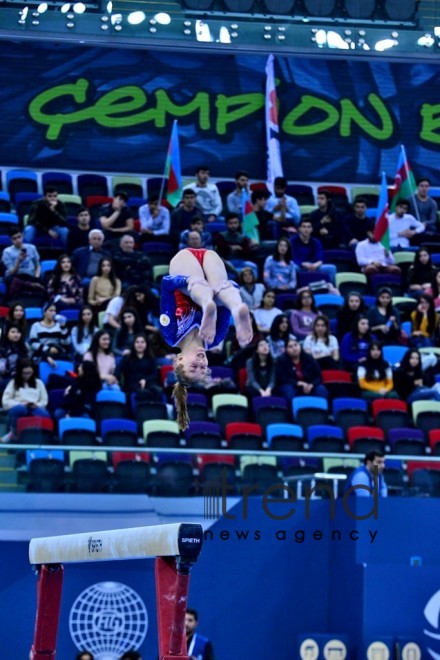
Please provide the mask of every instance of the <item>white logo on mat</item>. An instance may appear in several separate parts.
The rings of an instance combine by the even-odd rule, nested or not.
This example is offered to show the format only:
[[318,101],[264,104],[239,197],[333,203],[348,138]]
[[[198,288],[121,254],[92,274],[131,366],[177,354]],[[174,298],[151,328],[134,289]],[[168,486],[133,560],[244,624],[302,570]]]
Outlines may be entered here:
[[143,601],[135,591],[126,585],[118,582],[100,582],[90,586],[79,595],[72,606],[69,617],[69,630],[73,641],[79,650],[86,649],[91,652],[96,660],[118,660],[122,654],[131,649],[138,649],[144,641],[148,628],[148,614]]

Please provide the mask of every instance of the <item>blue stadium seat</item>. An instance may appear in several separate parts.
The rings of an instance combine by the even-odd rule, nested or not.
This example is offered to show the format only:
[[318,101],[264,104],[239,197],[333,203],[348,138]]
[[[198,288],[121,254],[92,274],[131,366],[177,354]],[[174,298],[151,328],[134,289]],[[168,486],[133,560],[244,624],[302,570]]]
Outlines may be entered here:
[[61,444],[84,446],[92,445],[96,443],[96,434],[97,430],[95,421],[87,418],[72,417],[59,419],[59,436]]

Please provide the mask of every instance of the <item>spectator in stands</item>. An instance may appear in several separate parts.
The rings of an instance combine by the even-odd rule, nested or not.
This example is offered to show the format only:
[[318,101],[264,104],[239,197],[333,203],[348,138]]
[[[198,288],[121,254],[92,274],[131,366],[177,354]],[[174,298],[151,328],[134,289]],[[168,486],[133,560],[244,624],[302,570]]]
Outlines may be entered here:
[[275,385],[275,362],[271,354],[269,344],[265,339],[258,341],[256,350],[253,356],[248,359],[246,363],[247,379],[245,389],[245,394],[251,399],[256,396],[271,396]]
[[437,219],[438,208],[437,203],[429,196],[429,192],[431,183],[429,179],[425,177],[423,177],[417,180],[417,193],[409,199],[409,212],[421,222],[425,225],[425,239],[429,235],[434,235],[438,234],[438,217]]
[[392,305],[392,299],[391,290],[386,287],[382,287],[378,292],[375,304],[370,307],[367,314],[369,320],[371,331],[375,334],[376,338],[384,344],[394,344],[398,343],[401,335],[400,322],[400,315],[398,310]]
[[25,337],[17,324],[11,324],[7,329],[0,345],[0,390],[3,391],[10,379],[15,377],[19,361],[27,357],[28,353],[28,348],[25,342]]
[[52,367],[56,367],[56,359],[67,360],[70,358],[70,340],[69,331],[64,317],[56,317],[57,312],[55,304],[47,302],[43,308],[43,316],[41,320],[33,323],[30,329],[29,339],[33,360],[38,362],[43,361],[47,361]]
[[93,308],[89,305],[84,305],[81,310],[78,322],[72,329],[71,334],[71,338],[75,362],[81,362],[86,352],[89,351],[93,337],[99,330],[95,317]]
[[320,272],[327,273],[333,284],[335,282],[336,268],[333,264],[323,264],[323,251],[322,246],[319,240],[312,237],[313,227],[311,221],[304,217],[300,222],[298,228],[298,233],[290,239],[294,261],[299,271],[310,272]]
[[77,308],[83,304],[83,288],[81,285],[81,280],[74,268],[70,256],[64,254],[59,257],[51,278],[49,280],[47,289],[50,302],[52,302],[56,305],[57,311],[61,311],[65,309]]
[[345,297],[344,305],[337,310],[337,336],[340,340],[346,334],[351,331],[354,322],[357,317],[365,312],[365,305],[362,295],[355,291],[350,291]]
[[327,397],[327,390],[322,384],[321,372],[319,366],[312,356],[303,351],[300,343],[296,339],[288,340],[285,353],[278,358],[276,362],[276,388],[280,395],[290,401],[297,396],[309,395]]
[[353,214],[348,216],[345,220],[345,228],[346,236],[345,240],[349,246],[355,248],[358,243],[365,240],[367,237],[368,233],[374,231],[375,219],[367,217],[367,203],[365,198],[359,196],[355,198],[353,206]]
[[151,262],[147,254],[139,250],[135,249],[135,242],[134,237],[128,234],[124,234],[119,241],[119,245],[113,254],[113,259],[116,276],[121,280],[122,288],[135,285],[142,284],[147,280],[152,280],[152,273]]
[[367,232],[367,238],[358,242],[355,249],[355,254],[357,263],[363,273],[368,277],[378,274],[402,275],[399,267],[395,265],[395,261],[392,252],[388,250],[378,241],[374,237],[374,233],[372,230]]
[[375,449],[368,452],[365,457],[363,465],[355,469],[348,479],[345,491],[355,486],[360,486],[352,491],[352,495],[359,497],[373,497],[377,488],[377,494],[381,497],[387,497],[388,493],[388,489],[384,478],[383,473],[385,466],[385,453],[378,449]]
[[233,259],[248,260],[252,260],[252,249],[258,244],[244,235],[241,230],[241,224],[238,215],[233,213],[229,213],[226,218],[226,223],[227,229],[217,234],[215,238],[216,249],[218,254],[224,259],[229,260]]
[[24,230],[24,239],[26,243],[34,244],[36,238],[58,239],[66,248],[68,235],[67,220],[67,214],[65,206],[62,202],[58,200],[58,193],[56,188],[52,186],[47,186],[44,190],[44,195],[42,199],[38,200],[32,204],[29,215],[28,222]]
[[236,188],[227,197],[227,208],[229,212],[234,214],[241,218],[242,218],[243,195],[243,191],[248,192],[249,180],[249,175],[245,170],[236,171],[235,178]]
[[138,334],[143,332],[143,325],[139,318],[135,309],[128,307],[124,307],[121,316],[120,327],[116,332],[113,341],[113,350],[116,356],[122,356],[130,354],[133,344],[134,339]]
[[419,296],[417,308],[411,312],[411,322],[412,326],[410,343],[413,348],[429,347],[434,345],[434,340],[438,325],[438,318],[435,310],[433,298],[425,293]]
[[72,262],[75,269],[82,279],[90,280],[93,277],[97,275],[99,265],[103,257],[110,257],[110,253],[103,248],[104,238],[104,233],[99,229],[93,229],[88,233],[89,245],[86,247],[76,249],[72,256]]
[[364,314],[360,314],[353,320],[352,330],[344,335],[341,344],[341,354],[343,363],[346,368],[354,371],[361,365],[365,363],[367,358],[369,345],[376,339],[370,330],[370,324],[368,319]]
[[318,311],[315,302],[314,297],[310,289],[303,289],[298,295],[296,302],[296,309],[293,310],[290,319],[290,324],[294,335],[300,340],[305,339],[312,331],[314,322],[318,315]]
[[286,194],[287,184],[287,180],[283,177],[276,177],[274,180],[274,193],[270,196],[266,205],[266,211],[272,214],[273,220],[273,236],[277,239],[289,232],[296,232],[296,226],[300,223],[301,214],[297,200],[293,197]]
[[362,392],[362,396],[369,399],[386,398],[399,398],[393,388],[393,376],[391,366],[383,359],[382,346],[377,342],[373,341],[369,346],[366,360],[364,364],[358,367],[357,372],[357,379]]
[[322,189],[317,196],[317,204],[318,208],[310,214],[310,218],[313,228],[313,236],[320,241],[324,249],[338,249],[344,241],[344,233],[341,219],[332,202],[330,193]]
[[18,326],[24,339],[27,335],[27,323],[24,306],[21,302],[11,302],[5,321],[4,333],[7,333],[8,329],[12,325]]
[[134,650],[129,650],[124,653],[120,658],[120,660],[142,660],[141,654],[138,651]]
[[197,660],[214,660],[214,652],[212,644],[207,638],[200,635],[197,631],[198,622],[199,620],[197,611],[192,608],[187,608],[185,618],[186,642],[187,644],[188,654],[192,660],[192,658],[197,658]]
[[90,349],[84,356],[84,361],[92,361],[95,365],[98,371],[102,384],[103,389],[120,390],[117,379],[115,375],[116,367],[116,363],[114,355],[111,350],[111,338],[109,333],[104,330],[100,330],[93,337]]
[[303,350],[314,358],[317,362],[321,370],[326,369],[337,369],[339,366],[339,346],[337,338],[331,334],[329,319],[324,315],[319,315],[314,322],[312,332],[305,339],[303,345]]
[[217,186],[209,181],[210,172],[209,167],[205,165],[200,165],[196,171],[196,181],[184,187],[184,191],[189,188],[196,193],[198,207],[199,207],[204,215],[205,220],[209,222],[215,221],[222,213],[222,200]]
[[432,279],[431,285],[426,291],[427,294],[431,296],[434,300],[434,304],[436,311],[440,310],[440,270],[435,270]]
[[142,333],[139,333],[134,336],[131,349],[128,353],[124,355],[117,367],[116,374],[117,378],[121,381],[123,390],[128,393],[136,393],[136,397],[137,401],[162,401],[162,391],[157,381],[157,369],[155,361],[150,352],[146,336]]
[[286,344],[289,339],[295,339],[294,335],[291,334],[290,329],[289,317],[285,314],[280,314],[273,320],[267,340],[270,348],[270,352],[273,358],[276,359],[285,352]]
[[423,292],[429,293],[431,287],[431,283],[437,271],[432,262],[431,256],[426,248],[420,248],[416,254],[413,265],[409,270],[408,275],[409,291],[416,294]]
[[427,373],[423,371],[421,357],[419,351],[410,349],[405,354],[398,369],[394,373],[394,378],[395,388],[400,398],[408,403],[409,405],[418,400],[433,400],[440,401],[440,393],[437,386],[432,387],[432,383]]
[[182,195],[182,200],[178,207],[175,208],[171,215],[170,238],[176,245],[182,232],[191,228],[191,223],[197,219],[205,220],[201,209],[196,205],[197,199],[195,190],[191,188],[184,188]]
[[[203,217],[195,217],[190,222],[190,228],[182,231],[179,237],[179,249],[183,249],[186,247],[202,247],[208,249],[213,249],[212,236],[210,232],[205,230],[205,225]],[[191,239],[191,245],[190,242],[190,235],[195,232],[200,235],[199,245],[194,245],[194,235]]]
[[390,246],[394,249],[410,247],[413,243],[412,239],[417,235],[425,232],[425,225],[419,221],[412,215],[408,213],[409,206],[409,202],[403,199],[398,199],[395,208],[395,212],[389,215],[389,230]]
[[147,203],[139,208],[139,215],[141,236],[147,239],[170,236],[170,214],[167,208],[160,204],[159,196],[156,194],[152,194],[147,198]]
[[68,254],[72,254],[77,249],[88,246],[88,236],[91,229],[91,216],[89,210],[83,206],[79,208],[77,215],[77,222],[76,226],[70,227],[67,242],[67,250]]
[[35,377],[35,368],[30,360],[26,359],[18,363],[15,377],[9,382],[3,393],[2,400],[2,407],[8,411],[9,423],[10,431],[0,440],[3,442],[9,442],[16,439],[17,435],[17,422],[20,417],[30,416],[47,417],[51,417],[46,409],[48,402],[48,394],[45,386],[41,380]]
[[64,394],[63,408],[66,414],[72,417],[81,417],[85,416],[93,418],[95,417],[96,394],[101,390],[102,386],[101,380],[95,363],[91,361],[85,361],[78,365],[78,376],[74,378],[72,384],[67,387]]
[[268,338],[266,334],[258,330],[254,316],[251,313],[251,322],[253,335],[251,341],[246,347],[241,347],[235,335],[231,338],[230,357],[227,364],[232,368],[237,377],[240,369],[245,367],[247,359],[254,354],[259,341]]
[[281,291],[295,291],[297,283],[296,269],[295,264],[292,258],[292,251],[290,243],[287,238],[280,238],[277,242],[273,255],[266,258],[264,265],[264,272],[263,276],[264,282],[269,288]]
[[275,306],[276,298],[275,291],[269,290],[265,290],[260,307],[251,311],[253,316],[254,317],[259,331],[265,334],[269,333],[272,323],[277,315],[282,314],[282,310],[281,310]]
[[265,288],[264,284],[258,282],[253,267],[246,267],[241,270],[239,278],[240,288],[240,294],[242,299],[248,306],[250,310],[254,310],[261,306],[262,299],[265,291]]
[[270,223],[274,215],[267,210],[267,205],[270,194],[267,190],[254,190],[251,194],[251,201],[253,210],[259,222],[259,226],[260,240],[272,240],[273,236],[272,227]]
[[104,230],[106,239],[109,240],[119,238],[121,234],[133,232],[134,226],[134,221],[131,209],[127,206],[128,198],[128,194],[120,190],[114,197],[112,203],[104,205],[100,210],[99,219],[102,229]]
[[9,231],[9,235],[12,245],[3,250],[2,261],[5,271],[5,280],[9,290],[9,297],[13,299],[19,296],[20,293],[30,292],[45,293],[44,287],[40,284],[39,279],[41,270],[39,253],[33,244],[23,243],[23,235],[18,226],[12,226]]
[[90,282],[88,294],[88,302],[93,308],[97,312],[105,310],[110,300],[114,297],[120,295],[121,291],[121,281],[116,277],[114,269],[113,262],[111,258],[104,257],[99,263],[97,275]]

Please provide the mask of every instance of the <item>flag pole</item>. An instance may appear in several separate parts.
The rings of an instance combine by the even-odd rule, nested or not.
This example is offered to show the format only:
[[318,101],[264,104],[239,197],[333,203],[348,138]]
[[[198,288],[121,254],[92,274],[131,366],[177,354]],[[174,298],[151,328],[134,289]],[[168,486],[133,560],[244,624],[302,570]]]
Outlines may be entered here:
[[171,134],[169,139],[168,146],[165,163],[164,169],[159,196],[159,206],[160,208],[164,192],[166,173],[167,171],[168,159],[170,155],[170,151],[174,129],[177,125],[177,119],[174,119]]
[[[406,151],[404,146],[402,143],[401,147],[403,158],[407,178],[410,182],[410,172],[408,166],[408,162],[406,158]],[[416,201],[415,196],[415,192],[412,192],[411,197],[413,201],[413,204],[417,219],[420,223],[420,216],[418,207]]]

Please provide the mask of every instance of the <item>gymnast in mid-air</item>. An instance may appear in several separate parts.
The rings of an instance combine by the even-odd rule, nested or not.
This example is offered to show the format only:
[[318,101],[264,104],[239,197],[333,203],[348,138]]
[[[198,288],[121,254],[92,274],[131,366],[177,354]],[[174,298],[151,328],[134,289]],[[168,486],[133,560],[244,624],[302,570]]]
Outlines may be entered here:
[[187,388],[191,385],[207,383],[209,376],[208,362],[206,350],[215,347],[225,339],[230,323],[231,314],[236,330],[237,341],[243,347],[250,343],[253,333],[248,306],[242,301],[237,283],[228,280],[224,263],[214,251],[201,248],[186,248],[179,251],[170,262],[169,275],[162,279],[160,325],[162,336],[170,346],[180,348],[180,353],[175,357],[174,364],[176,383],[173,390],[179,427],[183,430],[188,427],[189,421],[186,404]]

